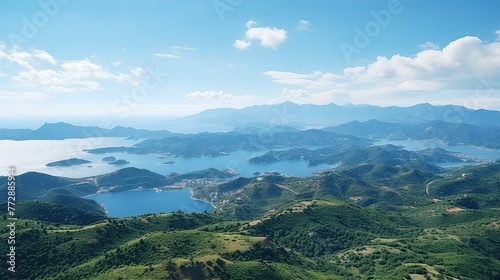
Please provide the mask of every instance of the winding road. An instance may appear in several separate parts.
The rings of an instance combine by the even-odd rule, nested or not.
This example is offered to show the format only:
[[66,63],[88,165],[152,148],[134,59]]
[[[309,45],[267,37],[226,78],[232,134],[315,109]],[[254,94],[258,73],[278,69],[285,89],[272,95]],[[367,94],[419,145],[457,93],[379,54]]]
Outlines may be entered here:
[[428,196],[429,194],[429,188],[430,184],[435,183],[433,182],[437,181],[441,179],[436,179],[432,181],[430,181],[430,182],[426,184],[426,188],[425,191]]

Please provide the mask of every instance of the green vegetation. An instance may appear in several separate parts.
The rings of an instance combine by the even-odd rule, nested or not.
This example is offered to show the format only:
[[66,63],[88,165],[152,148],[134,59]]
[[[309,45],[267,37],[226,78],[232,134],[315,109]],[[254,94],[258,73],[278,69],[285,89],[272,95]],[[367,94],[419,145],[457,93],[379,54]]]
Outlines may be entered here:
[[[114,173],[86,179],[68,179],[32,174],[18,176],[22,180],[41,178],[44,192],[36,193],[38,200],[16,202],[16,276],[20,279],[281,279],[500,279],[500,187],[500,161],[482,165],[455,169],[442,174],[434,174],[407,166],[393,166],[379,163],[352,166],[322,173],[310,178],[295,178],[274,173],[248,178],[237,178],[229,182],[196,186],[193,190],[196,196],[209,200],[218,207],[213,212],[185,214],[181,212],[149,215],[120,219],[108,219],[97,203],[80,197],[99,187],[120,185],[125,189],[139,186],[141,181],[148,186],[182,177],[192,179],[202,176],[225,176],[226,173],[212,169],[186,175],[173,174],[167,177],[144,170],[129,168]],[[7,217],[0,218],[0,239],[6,240],[10,234]],[[9,279],[10,272],[5,269],[0,272],[0,279]],[[35,189],[35,182],[24,188]]]
[[[417,279],[417,275],[423,279],[500,279],[500,242],[497,237],[500,232],[500,220],[497,215],[488,217],[476,217],[466,222],[424,227],[411,221],[404,212],[396,213],[363,208],[337,200],[304,200],[289,204],[274,213],[253,221],[225,221],[216,213],[147,215],[123,219],[109,219],[83,227],[51,223],[33,219],[21,219],[17,221],[16,249],[18,253],[18,270],[15,274],[22,279],[403,279]],[[8,236],[7,220],[3,219],[0,223],[0,239]],[[1,279],[7,279],[9,271],[3,270],[0,274]]]

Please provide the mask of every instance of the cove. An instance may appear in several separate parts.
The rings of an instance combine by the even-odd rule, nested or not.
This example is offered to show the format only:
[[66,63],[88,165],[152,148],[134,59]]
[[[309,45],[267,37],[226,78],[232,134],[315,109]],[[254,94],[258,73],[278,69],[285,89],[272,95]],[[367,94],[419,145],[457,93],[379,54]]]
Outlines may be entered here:
[[215,209],[211,204],[198,200],[192,198],[189,188],[184,189],[158,192],[154,190],[139,190],[111,193],[103,193],[86,196],[86,198],[90,198],[103,205],[109,217],[120,218],[149,214],[168,213],[180,210],[188,213],[208,211]]

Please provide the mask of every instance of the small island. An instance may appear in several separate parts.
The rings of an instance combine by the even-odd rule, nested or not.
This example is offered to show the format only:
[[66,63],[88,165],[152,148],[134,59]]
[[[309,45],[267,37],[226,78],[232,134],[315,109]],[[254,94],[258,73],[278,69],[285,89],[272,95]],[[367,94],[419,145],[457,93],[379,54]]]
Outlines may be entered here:
[[117,160],[115,157],[111,156],[107,157],[104,157],[102,160],[102,161],[107,162],[113,162]]
[[107,164],[114,165],[122,165],[129,164],[130,162],[126,160],[120,159],[118,160],[116,160],[112,162],[110,162]]
[[64,160],[58,161],[57,161],[46,164],[46,166],[51,167],[68,167],[73,166],[90,163],[90,161],[76,158],[72,158]]
[[175,164],[175,161],[166,161],[168,162],[164,162],[161,164],[166,165],[170,165]]

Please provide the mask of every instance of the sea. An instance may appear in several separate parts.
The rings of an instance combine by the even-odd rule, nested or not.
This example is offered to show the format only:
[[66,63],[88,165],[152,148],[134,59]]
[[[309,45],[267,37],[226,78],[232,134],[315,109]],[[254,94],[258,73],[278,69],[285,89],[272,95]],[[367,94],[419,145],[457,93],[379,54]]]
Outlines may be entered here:
[[[311,176],[318,171],[335,167],[327,164],[315,166],[307,166],[305,162],[299,161],[289,161],[267,164],[251,164],[246,161],[253,157],[262,155],[268,151],[253,152],[247,151],[237,151],[227,156],[217,157],[182,158],[153,155],[137,155],[125,153],[91,154],[84,150],[106,147],[129,147],[143,140],[139,139],[132,140],[123,138],[102,137],[95,138],[56,140],[30,140],[22,141],[0,140],[0,176],[6,176],[8,167],[15,166],[18,174],[34,171],[62,177],[75,178],[89,177],[112,172],[127,167],[143,168],[159,174],[166,175],[173,172],[181,174],[208,168],[227,169],[235,170],[240,176],[251,177],[256,172],[263,174],[267,172],[276,172],[298,177],[306,177]],[[157,192],[150,190],[98,194],[88,197],[103,204],[111,217],[125,217],[151,213],[170,212],[180,210],[187,212],[198,212],[215,209],[212,205],[202,201],[196,200],[191,197],[189,188],[185,189],[163,192]],[[450,146],[443,143],[428,141],[400,140],[379,140],[375,145],[391,144],[401,146],[408,150],[422,150],[428,148],[440,148],[461,153],[486,160],[495,160],[500,159],[500,151],[469,146]],[[87,159],[91,163],[70,167],[46,167],[48,163],[71,158]],[[110,165],[101,159],[109,156],[126,160],[129,164],[120,166]],[[441,164],[446,167],[463,165],[459,164]]]
[[[263,155],[266,151],[257,152],[241,151],[235,152],[227,156],[217,157],[184,158],[166,157],[155,155],[137,155],[125,153],[91,154],[84,150],[106,147],[129,147],[143,140],[140,139],[133,140],[121,138],[106,138],[69,139],[63,140],[30,140],[22,141],[0,140],[0,176],[6,176],[8,167],[15,166],[18,175],[24,173],[32,171],[58,176],[72,178],[84,178],[113,172],[126,167],[133,167],[146,169],[159,174],[166,175],[173,172],[181,174],[206,169],[211,167],[222,170],[231,169],[241,176],[251,177],[256,172],[263,174],[267,172],[277,172],[294,176],[303,177],[312,176],[314,171],[330,168],[327,164],[310,167],[303,162],[297,161],[281,162],[263,165],[250,164],[246,161],[253,157]],[[117,193],[101,193],[87,197],[95,200],[104,206],[110,217],[123,217],[134,216],[149,213],[166,213],[179,210],[186,212],[200,212],[215,209],[211,204],[191,198],[189,187],[185,189],[163,192],[156,192],[152,190],[132,191]],[[77,158],[90,161],[90,163],[68,167],[46,167],[48,163],[71,158]],[[126,160],[129,164],[117,166],[108,164],[101,159],[109,156]]]

